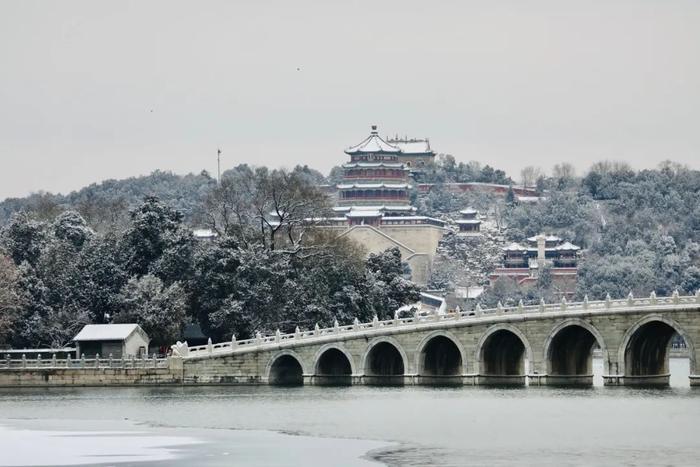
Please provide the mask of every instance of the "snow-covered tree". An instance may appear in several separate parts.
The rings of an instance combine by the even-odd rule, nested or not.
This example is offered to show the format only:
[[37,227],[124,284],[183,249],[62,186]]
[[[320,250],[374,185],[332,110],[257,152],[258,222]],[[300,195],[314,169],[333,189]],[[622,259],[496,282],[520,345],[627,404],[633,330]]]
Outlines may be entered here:
[[24,304],[24,298],[19,287],[19,271],[10,258],[6,256],[0,250],[0,347],[8,345],[10,337]]
[[177,282],[167,287],[158,277],[151,275],[146,275],[139,278],[134,277],[122,288],[122,306],[112,319],[116,323],[138,323],[149,336],[155,344],[168,345],[180,338],[186,315],[186,295],[181,285]]

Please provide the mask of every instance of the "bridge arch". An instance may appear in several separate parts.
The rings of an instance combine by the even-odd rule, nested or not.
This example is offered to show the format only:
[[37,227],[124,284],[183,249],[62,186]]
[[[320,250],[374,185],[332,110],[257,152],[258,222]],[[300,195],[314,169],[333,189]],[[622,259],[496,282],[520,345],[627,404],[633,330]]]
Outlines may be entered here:
[[393,338],[388,337],[378,337],[369,342],[367,347],[362,357],[362,371],[365,376],[404,376],[408,371],[408,359],[404,350],[400,344]]
[[268,362],[264,374],[269,384],[274,385],[292,385],[303,384],[303,375],[308,373],[308,368],[305,368],[302,358],[297,353],[292,350],[283,350],[274,354]]
[[418,345],[415,358],[415,365],[416,373],[420,376],[460,376],[465,373],[465,366],[467,361],[464,349],[458,338],[452,333],[448,331],[433,331],[425,336]]
[[593,347],[596,343],[600,347],[604,363],[604,373],[609,375],[610,363],[608,349],[602,336],[595,326],[579,318],[570,318],[559,323],[550,331],[544,346],[544,361],[546,365],[546,371],[548,375],[592,375],[592,355]]
[[319,348],[314,357],[314,374],[327,376],[350,375],[357,374],[353,357],[345,348],[338,344],[326,344]]
[[518,328],[510,324],[503,323],[494,325],[487,329],[478,341],[476,349],[476,363],[478,367],[478,374],[485,376],[525,376],[525,357],[532,365],[533,355],[531,347],[527,338]]
[[677,322],[660,314],[649,314],[636,322],[624,333],[618,352],[618,360],[620,367],[620,374],[627,376],[648,376],[668,374],[669,349],[670,341],[676,332],[684,339],[689,352],[689,363],[691,375],[696,373],[696,364],[694,342],[682,326]]

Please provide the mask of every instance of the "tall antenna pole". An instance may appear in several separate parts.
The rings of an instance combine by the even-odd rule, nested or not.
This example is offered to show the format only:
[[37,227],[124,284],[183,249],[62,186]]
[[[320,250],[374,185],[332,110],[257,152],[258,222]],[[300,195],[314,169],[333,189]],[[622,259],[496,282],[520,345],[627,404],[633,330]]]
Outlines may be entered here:
[[217,181],[220,186],[221,179],[220,160],[220,156],[222,152],[221,149],[217,149]]

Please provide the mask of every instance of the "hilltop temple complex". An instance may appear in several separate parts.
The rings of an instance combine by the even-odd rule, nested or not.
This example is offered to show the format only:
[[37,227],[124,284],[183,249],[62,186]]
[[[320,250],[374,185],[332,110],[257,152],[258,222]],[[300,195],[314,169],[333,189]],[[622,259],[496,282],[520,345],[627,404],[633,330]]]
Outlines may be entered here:
[[492,286],[500,277],[507,277],[512,279],[522,286],[529,286],[536,285],[541,271],[546,267],[550,273],[553,284],[567,297],[572,296],[576,288],[580,247],[569,242],[565,242],[558,236],[541,234],[527,239],[528,244],[524,246],[515,242],[502,248],[503,252],[503,263],[501,267],[495,269],[489,277]]
[[424,286],[429,278],[436,249],[445,229],[445,222],[431,217],[414,215],[417,209],[410,204],[410,166],[424,166],[435,157],[427,140],[393,140],[393,144],[380,137],[376,126],[372,126],[370,135],[361,142],[345,150],[351,161],[343,165],[343,180],[337,187],[338,193],[337,205],[334,210],[337,216],[329,220],[329,227],[343,230],[342,235],[352,239],[364,247],[367,253],[377,253],[392,247],[399,247],[403,259],[411,267],[412,281]]

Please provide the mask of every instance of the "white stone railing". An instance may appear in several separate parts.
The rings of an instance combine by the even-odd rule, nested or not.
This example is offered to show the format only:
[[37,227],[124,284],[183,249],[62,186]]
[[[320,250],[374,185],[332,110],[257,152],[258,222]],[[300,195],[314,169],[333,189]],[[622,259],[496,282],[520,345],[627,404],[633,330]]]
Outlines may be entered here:
[[700,309],[700,289],[695,295],[680,296],[677,291],[668,297],[657,297],[655,293],[646,298],[634,298],[631,292],[627,298],[614,300],[608,295],[604,301],[589,301],[585,296],[584,301],[568,303],[564,297],[559,303],[546,304],[543,300],[540,304],[524,306],[522,300],[518,305],[511,307],[503,307],[500,302],[496,308],[482,309],[477,305],[476,310],[448,312],[444,314],[416,315],[406,318],[399,318],[398,311],[393,319],[380,321],[375,317],[372,322],[360,323],[356,318],[353,324],[340,326],[337,321],[329,328],[319,328],[317,324],[314,330],[301,331],[297,326],[295,333],[283,334],[278,330],[273,336],[262,336],[259,332],[254,339],[236,340],[234,335],[231,341],[212,344],[211,339],[207,345],[189,347],[186,342],[179,342],[172,346],[173,356],[182,358],[201,357],[218,354],[224,354],[239,351],[250,351],[262,346],[304,341],[311,339],[334,336],[352,337],[353,334],[380,329],[388,330],[408,325],[433,325],[439,322],[451,322],[504,315],[531,315],[567,312],[618,312],[645,307],[654,308],[665,306],[695,308]]
[[[53,355],[46,358],[40,354],[33,358],[28,358],[25,354],[18,359],[12,359],[9,354],[5,354],[4,358],[0,358],[0,370],[7,369],[124,369],[147,368],[169,368],[168,358],[146,357],[138,357],[112,358],[111,355],[102,359],[98,354],[93,358],[85,358],[85,356],[76,359],[70,358],[57,358]],[[0,351],[0,357],[2,357],[2,351]]]

